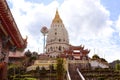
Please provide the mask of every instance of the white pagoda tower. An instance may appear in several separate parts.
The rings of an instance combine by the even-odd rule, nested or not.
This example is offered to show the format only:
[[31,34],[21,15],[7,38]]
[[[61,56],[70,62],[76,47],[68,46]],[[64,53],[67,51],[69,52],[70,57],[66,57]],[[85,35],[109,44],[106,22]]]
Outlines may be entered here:
[[69,44],[68,33],[59,15],[59,14],[57,9],[56,12],[55,16],[53,20],[50,28],[47,36],[46,49],[46,53],[50,55],[51,57],[55,57],[63,53],[65,49],[68,49],[69,48]]

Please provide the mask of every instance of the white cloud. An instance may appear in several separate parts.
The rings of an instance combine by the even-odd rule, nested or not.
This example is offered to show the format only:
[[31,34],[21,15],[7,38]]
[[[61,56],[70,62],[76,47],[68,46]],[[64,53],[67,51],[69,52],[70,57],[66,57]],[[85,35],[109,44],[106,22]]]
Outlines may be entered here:
[[[90,57],[91,56],[94,54],[94,49],[95,49],[99,50],[99,54],[102,58],[104,53],[104,55],[108,55],[107,54],[106,52],[110,52],[110,49],[106,49],[111,46],[111,42],[110,38],[112,37],[112,34],[114,31],[111,26],[112,26],[113,22],[109,19],[110,15],[109,11],[107,10],[101,5],[99,0],[81,0],[78,2],[76,2],[72,0],[67,0],[61,5],[60,9],[61,13],[61,16],[69,32],[70,39],[70,43],[75,45],[79,45],[82,44],[86,46],[84,47],[91,49]],[[108,58],[106,57],[106,59],[110,59]],[[112,56],[112,53],[108,53],[111,54]],[[114,48],[116,51],[115,47]],[[98,54],[97,51],[96,53]]]
[[[116,31],[111,27],[113,24],[113,22],[109,19],[110,15],[109,11],[104,8],[105,7],[101,5],[100,0],[75,0],[64,0],[61,4],[59,3],[55,0],[48,4],[49,5],[45,5],[42,3],[34,3],[27,1],[27,2],[24,0],[16,1],[18,0],[7,0],[10,1],[13,5],[13,7],[11,9],[12,12],[19,29],[20,29],[20,31],[23,36],[27,35],[28,37],[28,49],[35,51],[39,48],[40,52],[42,52],[43,42],[43,37],[41,33],[40,34],[40,30],[42,26],[46,26],[49,28],[53,18],[54,18],[56,8],[58,8],[60,15],[69,33],[70,43],[74,45],[83,44],[85,45],[85,49],[86,48],[92,49],[91,50],[90,56],[94,54],[94,49],[97,49],[99,54],[103,57],[103,55],[105,55],[107,60],[112,61],[108,58],[111,57],[112,57],[113,52],[117,52],[114,54],[116,54],[114,58],[112,60],[119,58],[119,56],[117,56],[118,52],[117,51],[119,50],[120,46],[116,45],[117,44],[112,41],[114,40],[110,40],[112,36],[112,34]],[[119,30],[120,28],[119,24],[120,22],[120,17],[117,23]]]
[[[92,37],[92,38],[96,36],[99,36],[100,38],[101,34],[103,34],[105,30],[104,28],[108,28],[109,29],[109,33],[107,35],[103,35],[101,36],[106,36],[104,37],[111,35],[112,31],[113,31],[111,27],[110,28],[111,22],[109,19],[109,11],[107,11],[101,4],[100,6],[100,2],[98,0],[94,1],[96,0],[81,0],[78,2],[71,0],[67,0],[61,5],[60,10],[62,15],[61,15],[64,21],[65,25],[68,25],[66,26],[70,28],[68,28],[70,32],[75,32],[77,33],[74,35],[78,35],[79,34],[80,36],[83,35],[82,37],[83,39],[83,37],[86,38],[84,35],[88,34],[89,34],[89,38]],[[72,33],[70,34],[73,35]],[[88,40],[88,35],[87,37]]]
[[15,1],[17,0],[7,0],[12,3],[13,6],[12,6],[11,10],[17,24],[20,31],[24,38],[27,34],[28,38],[28,49],[30,49],[32,51],[38,50],[38,47],[41,53],[43,46],[41,45],[43,45],[42,41],[43,43],[42,37],[43,39],[43,36],[40,31],[41,27],[43,26],[47,26],[47,27],[49,26],[54,15],[51,14],[54,14],[56,7],[59,5],[57,1],[54,1],[49,4],[50,5],[45,5],[41,3],[37,4],[37,3],[25,2],[25,0]]

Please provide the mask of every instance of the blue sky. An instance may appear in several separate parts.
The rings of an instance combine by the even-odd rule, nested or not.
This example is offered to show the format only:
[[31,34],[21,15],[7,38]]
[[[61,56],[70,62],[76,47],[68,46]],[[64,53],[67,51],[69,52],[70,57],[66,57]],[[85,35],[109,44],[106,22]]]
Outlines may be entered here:
[[[120,1],[118,0],[101,0],[101,4],[108,10],[110,11],[110,17],[113,21],[114,20],[118,19],[118,17],[120,13],[120,6],[119,5]],[[26,0],[24,1],[35,3],[42,3],[46,5],[47,5],[54,0]],[[58,1],[60,4],[63,3],[64,0],[55,0]],[[12,7],[12,3],[9,2],[9,0],[6,0],[10,3],[8,3],[10,7]]]
[[119,5],[120,1],[120,0],[101,0],[101,4],[104,6],[105,6],[106,9],[110,11],[110,18],[113,20],[117,20],[120,13],[120,3]]
[[85,45],[85,48],[91,49],[89,55],[90,57],[95,54],[97,54],[101,57],[105,58],[106,60],[110,62],[117,59],[120,59],[120,33],[120,7],[119,5],[120,1],[118,0],[18,0],[7,0],[14,18],[21,33],[23,37],[28,36],[28,45],[26,50],[29,49],[32,51],[36,51],[40,53],[42,53],[43,43],[43,36],[40,32],[40,30],[42,27],[43,26],[47,26],[49,30],[53,17],[54,19],[55,12],[57,8],[65,26],[69,34],[69,36],[70,44],[78,46],[79,45]]
[[[46,5],[47,5],[53,1],[54,0],[24,0],[26,1],[36,3],[42,3]],[[61,3],[65,0],[55,0],[58,1],[60,3]]]

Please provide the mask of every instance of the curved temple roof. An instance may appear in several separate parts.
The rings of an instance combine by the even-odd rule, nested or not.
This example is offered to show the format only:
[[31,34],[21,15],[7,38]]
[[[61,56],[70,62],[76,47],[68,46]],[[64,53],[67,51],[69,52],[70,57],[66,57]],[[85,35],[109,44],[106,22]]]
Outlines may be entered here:
[[0,32],[1,30],[0,34],[1,33],[6,36],[10,36],[11,40],[10,38],[10,43],[18,48],[20,48],[24,49],[26,47],[27,41],[26,43],[27,39],[23,39],[21,35],[15,22],[11,12],[6,1],[7,0],[0,0]]

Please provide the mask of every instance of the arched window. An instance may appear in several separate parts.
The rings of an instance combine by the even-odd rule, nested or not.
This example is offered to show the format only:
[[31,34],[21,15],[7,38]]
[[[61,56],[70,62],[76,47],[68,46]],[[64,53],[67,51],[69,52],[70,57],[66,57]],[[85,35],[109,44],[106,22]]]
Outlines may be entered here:
[[61,51],[61,46],[59,46],[59,51]]
[[57,32],[55,32],[55,35],[57,35]]
[[59,39],[59,42],[61,42],[61,39]]

